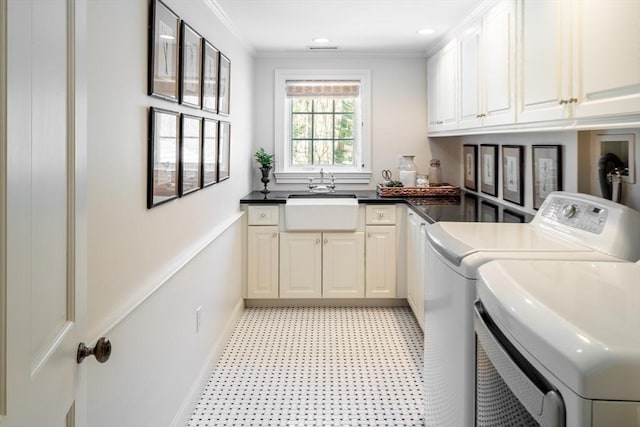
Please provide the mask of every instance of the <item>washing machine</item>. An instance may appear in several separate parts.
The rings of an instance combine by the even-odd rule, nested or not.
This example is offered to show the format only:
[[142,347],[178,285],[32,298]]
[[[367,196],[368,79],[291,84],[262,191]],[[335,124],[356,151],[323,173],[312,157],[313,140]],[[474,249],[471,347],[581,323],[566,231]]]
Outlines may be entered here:
[[425,426],[445,426],[466,427],[475,425],[475,343],[473,305],[476,298],[477,271],[480,266],[490,261],[503,259],[526,260],[534,259],[580,261],[626,262],[640,260],[640,212],[607,200],[588,195],[564,192],[554,192],[549,195],[531,222],[527,224],[513,224],[441,222],[430,225],[427,229],[427,272],[425,280],[424,321],[424,382]]
[[640,264],[631,263],[546,261],[492,261],[479,268],[478,299],[475,305],[475,328],[478,342],[476,363],[477,387],[477,426],[503,426],[640,427]]

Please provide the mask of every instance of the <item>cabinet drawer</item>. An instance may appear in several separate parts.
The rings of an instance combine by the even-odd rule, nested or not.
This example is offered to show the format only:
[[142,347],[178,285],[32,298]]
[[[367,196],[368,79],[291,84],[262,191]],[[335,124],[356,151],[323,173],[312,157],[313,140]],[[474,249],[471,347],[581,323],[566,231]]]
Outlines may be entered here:
[[248,206],[248,225],[278,225],[279,221],[279,207],[276,205],[268,205],[264,206]]
[[366,205],[366,225],[392,225],[396,223],[396,205]]

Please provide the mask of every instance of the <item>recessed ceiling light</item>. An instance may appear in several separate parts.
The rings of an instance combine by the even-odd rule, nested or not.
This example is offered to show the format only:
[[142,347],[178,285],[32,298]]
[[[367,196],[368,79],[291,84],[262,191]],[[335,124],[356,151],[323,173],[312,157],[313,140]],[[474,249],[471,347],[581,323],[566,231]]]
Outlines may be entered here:
[[327,38],[314,38],[312,41],[316,43],[328,43],[331,41]]
[[436,30],[432,28],[425,28],[417,31],[417,33],[421,35],[425,35],[432,34],[436,32]]

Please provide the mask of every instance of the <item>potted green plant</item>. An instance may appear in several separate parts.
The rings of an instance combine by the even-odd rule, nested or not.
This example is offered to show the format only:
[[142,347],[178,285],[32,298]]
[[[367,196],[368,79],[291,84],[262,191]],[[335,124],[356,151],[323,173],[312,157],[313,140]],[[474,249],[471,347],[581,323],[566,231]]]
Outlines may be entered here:
[[265,194],[271,192],[267,189],[267,185],[269,181],[269,171],[271,170],[275,156],[273,154],[269,154],[261,147],[254,155],[257,162],[261,165],[260,170],[262,174],[261,180],[264,185],[264,189],[260,191]]

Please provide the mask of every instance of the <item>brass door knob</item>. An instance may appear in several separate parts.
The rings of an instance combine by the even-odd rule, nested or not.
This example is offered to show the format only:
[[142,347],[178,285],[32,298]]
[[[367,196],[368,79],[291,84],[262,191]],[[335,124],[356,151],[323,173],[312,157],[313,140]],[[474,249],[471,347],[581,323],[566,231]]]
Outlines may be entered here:
[[86,346],[84,342],[81,342],[78,347],[77,356],[77,363],[81,363],[85,358],[89,356],[94,355],[96,359],[99,363],[104,363],[110,358],[111,352],[111,344],[109,340],[104,337],[101,337],[93,348]]

